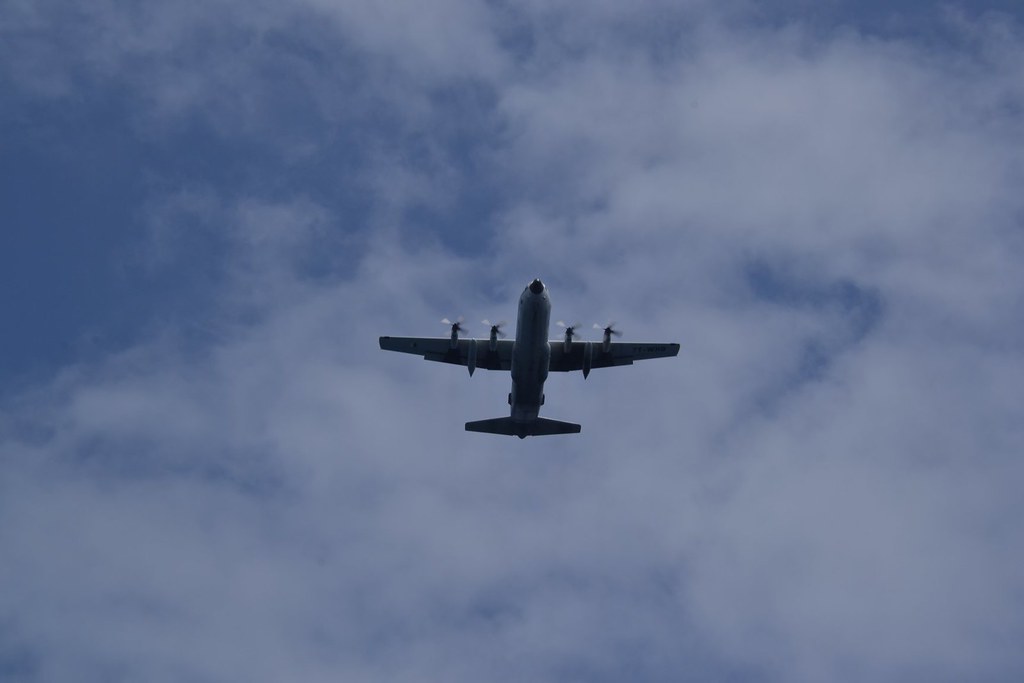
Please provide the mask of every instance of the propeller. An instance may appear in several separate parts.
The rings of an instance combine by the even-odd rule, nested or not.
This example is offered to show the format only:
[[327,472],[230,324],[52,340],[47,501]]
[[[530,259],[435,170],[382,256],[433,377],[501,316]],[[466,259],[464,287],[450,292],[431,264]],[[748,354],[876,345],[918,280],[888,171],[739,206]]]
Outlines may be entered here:
[[455,321],[452,321],[447,318],[443,318],[440,323],[451,326],[451,330],[453,333],[460,334],[465,332],[465,329],[462,324],[464,320],[463,316],[459,316]]
[[573,336],[577,336],[576,330],[581,324],[580,322],[576,322],[571,325],[566,324],[565,322],[560,320],[556,324],[564,330],[567,337],[571,340]]
[[500,329],[508,323],[505,321],[501,321],[497,323],[491,323],[489,320],[485,319],[481,323],[490,327],[491,334],[504,339],[507,335]]
[[605,338],[610,338],[611,335],[617,336],[617,337],[622,335],[622,332],[620,330],[614,329],[616,323],[612,322],[607,323],[609,324],[603,326],[595,323],[592,328],[599,330],[602,330]]

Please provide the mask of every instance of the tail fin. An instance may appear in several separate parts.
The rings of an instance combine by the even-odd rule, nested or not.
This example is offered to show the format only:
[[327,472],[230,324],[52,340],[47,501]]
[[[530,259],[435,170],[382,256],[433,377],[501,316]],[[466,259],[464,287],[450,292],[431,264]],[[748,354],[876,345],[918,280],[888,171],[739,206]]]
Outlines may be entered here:
[[581,425],[572,423],[543,418],[537,418],[531,421],[523,422],[514,421],[511,417],[504,417],[477,421],[467,422],[465,426],[466,431],[519,436],[520,439],[530,436],[576,433],[581,432]]

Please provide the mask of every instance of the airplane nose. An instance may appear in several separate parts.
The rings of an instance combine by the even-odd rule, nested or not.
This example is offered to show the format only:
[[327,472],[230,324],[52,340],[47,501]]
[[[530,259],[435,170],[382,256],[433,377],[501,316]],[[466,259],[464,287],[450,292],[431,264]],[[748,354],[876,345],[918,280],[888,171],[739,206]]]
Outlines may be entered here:
[[538,295],[542,293],[545,287],[543,283],[540,279],[534,279],[529,286],[530,291],[534,294]]

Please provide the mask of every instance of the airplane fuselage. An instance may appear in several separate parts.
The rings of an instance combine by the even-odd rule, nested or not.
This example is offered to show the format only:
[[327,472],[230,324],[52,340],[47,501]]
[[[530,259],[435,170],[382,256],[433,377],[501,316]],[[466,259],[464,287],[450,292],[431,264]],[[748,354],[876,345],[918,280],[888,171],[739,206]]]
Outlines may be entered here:
[[509,399],[512,419],[517,422],[528,422],[536,419],[544,399],[543,387],[549,373],[550,349],[548,338],[551,305],[547,290],[538,278],[525,288],[519,300],[516,334],[512,355],[511,367],[512,387]]

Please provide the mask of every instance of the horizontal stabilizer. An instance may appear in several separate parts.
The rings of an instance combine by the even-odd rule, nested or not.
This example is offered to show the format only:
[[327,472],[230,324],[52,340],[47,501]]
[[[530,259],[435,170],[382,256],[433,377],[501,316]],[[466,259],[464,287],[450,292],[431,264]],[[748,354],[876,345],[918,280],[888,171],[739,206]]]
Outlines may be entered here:
[[465,426],[466,431],[518,436],[522,438],[530,436],[577,433],[581,432],[581,425],[573,423],[543,418],[536,418],[531,421],[516,421],[509,417],[505,417],[477,421],[467,422]]

